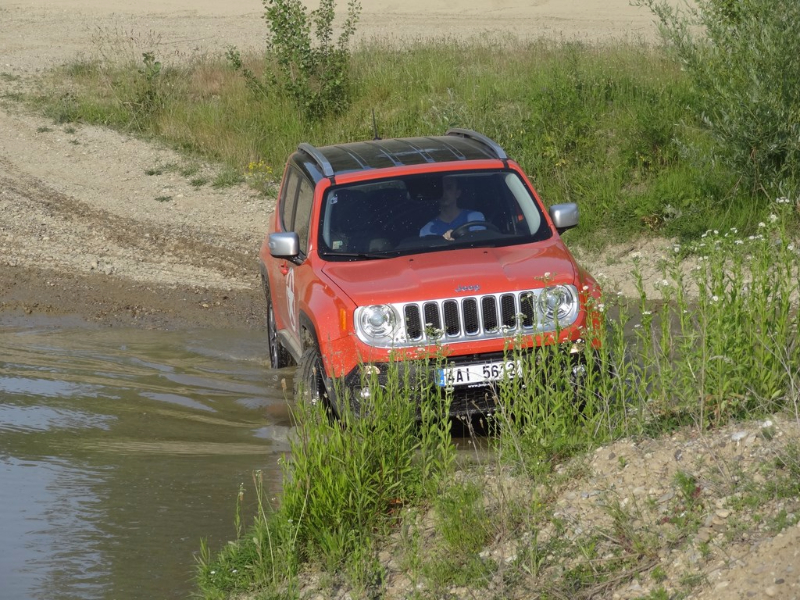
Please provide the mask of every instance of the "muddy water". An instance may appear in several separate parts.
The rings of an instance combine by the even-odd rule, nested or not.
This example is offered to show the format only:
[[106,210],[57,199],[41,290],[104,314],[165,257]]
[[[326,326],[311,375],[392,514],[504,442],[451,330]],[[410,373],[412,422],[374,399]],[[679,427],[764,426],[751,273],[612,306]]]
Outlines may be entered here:
[[279,490],[278,456],[286,450],[290,423],[279,378],[292,376],[266,369],[263,334],[219,331],[175,332],[77,328],[65,322],[7,322],[0,323],[0,598],[13,600],[74,598],[95,599],[187,598],[192,593],[194,560],[203,537],[214,550],[235,536],[233,521],[239,483],[250,483],[246,503],[253,500],[252,471],[262,469],[269,493]]

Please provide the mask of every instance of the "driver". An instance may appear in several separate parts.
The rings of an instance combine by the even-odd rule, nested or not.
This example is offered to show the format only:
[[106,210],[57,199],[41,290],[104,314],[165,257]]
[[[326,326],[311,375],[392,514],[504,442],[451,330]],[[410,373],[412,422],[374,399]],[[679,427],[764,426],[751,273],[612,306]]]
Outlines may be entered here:
[[[451,235],[453,230],[467,223],[477,221],[485,221],[484,215],[480,212],[461,209],[456,205],[461,194],[461,190],[458,185],[458,178],[454,176],[444,176],[442,180],[443,195],[439,200],[439,215],[424,226],[420,231],[420,237],[431,236],[429,235],[441,236],[449,240],[453,239]],[[475,229],[484,229],[482,226]]]

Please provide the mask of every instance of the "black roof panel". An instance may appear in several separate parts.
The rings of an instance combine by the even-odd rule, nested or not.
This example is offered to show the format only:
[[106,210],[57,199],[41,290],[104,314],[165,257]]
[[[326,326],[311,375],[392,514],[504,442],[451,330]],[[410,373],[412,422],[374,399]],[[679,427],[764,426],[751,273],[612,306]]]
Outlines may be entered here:
[[[417,165],[421,164],[506,158],[505,154],[500,147],[490,140],[472,132],[467,132],[475,137],[464,136],[457,133],[441,136],[406,138],[398,138],[347,143],[327,146],[313,147],[303,144],[300,148],[300,161],[307,164],[307,158],[312,158],[314,162],[327,161],[329,165],[320,165],[321,168],[329,166],[334,175],[355,171]],[[465,130],[451,130],[459,133]]]

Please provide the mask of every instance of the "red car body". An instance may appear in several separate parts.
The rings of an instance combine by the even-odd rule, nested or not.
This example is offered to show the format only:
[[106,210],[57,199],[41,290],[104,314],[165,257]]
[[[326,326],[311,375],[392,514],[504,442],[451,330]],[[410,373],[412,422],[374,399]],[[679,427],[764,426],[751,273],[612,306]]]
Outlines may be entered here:
[[[600,297],[599,284],[577,264],[558,233],[577,224],[577,206],[560,204],[547,210],[522,170],[494,141],[474,132],[457,129],[439,137],[383,140],[317,148],[304,144],[288,160],[276,208],[260,252],[261,270],[268,307],[271,364],[276,368],[299,362],[298,380],[313,389],[313,398],[324,396],[336,403],[333,380],[341,380],[354,397],[367,394],[361,375],[367,365],[378,373],[393,360],[443,355],[450,370],[432,369],[429,375],[455,396],[490,385],[499,373],[481,379],[479,370],[500,364],[511,340],[516,347],[533,347],[551,343],[580,342],[599,318],[589,299]],[[433,220],[447,180],[457,181],[459,204],[468,204],[469,222],[440,236],[422,236],[426,221]],[[454,402],[452,413],[468,412],[469,402]]]

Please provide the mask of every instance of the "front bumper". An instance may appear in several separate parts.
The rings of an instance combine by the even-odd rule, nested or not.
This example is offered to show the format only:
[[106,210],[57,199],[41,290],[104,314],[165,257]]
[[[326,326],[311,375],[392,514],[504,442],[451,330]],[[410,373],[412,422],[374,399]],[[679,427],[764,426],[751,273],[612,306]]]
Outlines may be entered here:
[[[341,402],[347,401],[351,410],[356,414],[360,414],[365,404],[386,393],[401,393],[408,396],[409,400],[418,403],[417,414],[419,418],[422,401],[434,402],[439,406],[447,406],[447,416],[468,418],[492,415],[500,408],[500,397],[507,389],[526,388],[525,378],[542,373],[541,364],[547,353],[560,352],[563,360],[557,361],[570,369],[568,374],[576,384],[585,370],[585,355],[581,341],[561,344],[557,349],[536,347],[511,353],[497,352],[436,359],[414,360],[363,364],[353,369],[335,385],[333,396],[337,413]],[[446,386],[440,384],[442,368],[505,362],[512,360],[525,362],[522,379],[512,385],[507,381],[465,384]],[[539,365],[531,369],[531,363]]]

